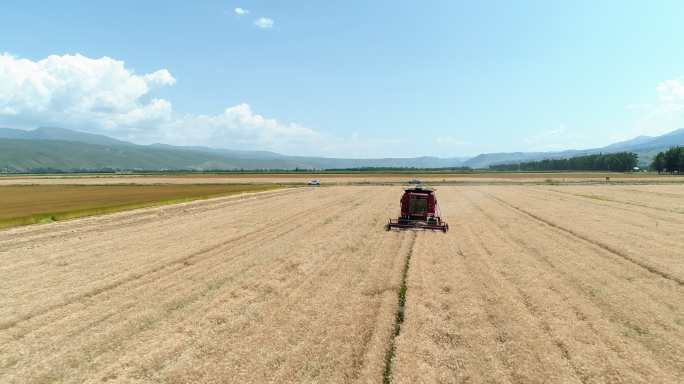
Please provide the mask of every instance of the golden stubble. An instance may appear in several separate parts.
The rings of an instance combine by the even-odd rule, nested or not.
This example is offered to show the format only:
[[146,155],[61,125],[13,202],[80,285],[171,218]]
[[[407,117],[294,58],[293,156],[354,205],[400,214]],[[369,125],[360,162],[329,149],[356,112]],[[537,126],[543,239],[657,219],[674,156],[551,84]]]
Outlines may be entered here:
[[[683,192],[676,186],[536,186],[438,186],[437,195],[451,229],[447,234],[427,232],[384,232],[386,219],[397,215],[401,188],[368,186],[290,189],[194,202],[2,231],[0,237],[0,383],[161,382],[166,383],[301,382],[500,383],[675,383],[684,381],[684,264],[681,240],[684,236]],[[400,334],[393,341],[400,287],[407,286]],[[389,373],[385,376],[389,346],[393,344]],[[411,255],[405,281],[403,268]]]

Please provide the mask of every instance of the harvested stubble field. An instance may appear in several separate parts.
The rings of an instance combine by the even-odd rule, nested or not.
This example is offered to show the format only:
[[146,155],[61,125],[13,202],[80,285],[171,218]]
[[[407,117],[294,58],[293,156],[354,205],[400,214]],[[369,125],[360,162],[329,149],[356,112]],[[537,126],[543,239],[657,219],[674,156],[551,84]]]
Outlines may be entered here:
[[[626,383],[684,383],[684,202],[684,189],[674,186],[471,186],[438,188],[438,199],[451,228],[450,233],[384,232],[386,218],[397,215],[400,187],[341,187],[281,190],[252,196],[230,197],[0,231],[0,382],[16,383],[79,382],[227,382],[365,382]],[[402,286],[406,288],[404,309],[397,307]]]
[[340,173],[285,173],[279,174],[257,173],[232,173],[214,174],[208,173],[169,175],[66,175],[0,176],[0,185],[72,185],[147,184],[215,184],[256,183],[305,184],[312,179],[318,179],[325,185],[386,184],[390,183],[399,184],[406,183],[409,179],[416,178],[428,183],[439,184],[542,184],[549,183],[572,184],[605,183],[607,177],[614,183],[675,183],[684,184],[684,177],[646,173],[582,172],[529,173],[484,172],[480,173],[422,173],[418,170],[417,173],[392,173],[370,172]]

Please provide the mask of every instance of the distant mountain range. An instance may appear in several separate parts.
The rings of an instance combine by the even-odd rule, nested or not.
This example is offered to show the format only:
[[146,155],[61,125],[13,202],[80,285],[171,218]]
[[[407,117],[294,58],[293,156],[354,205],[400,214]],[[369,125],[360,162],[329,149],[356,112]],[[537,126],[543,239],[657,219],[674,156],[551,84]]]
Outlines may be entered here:
[[33,130],[23,130],[4,128],[0,128],[0,138],[5,139],[40,140],[48,140],[52,141],[56,140],[110,146],[117,146],[124,145],[129,146],[135,144],[111,138],[107,136],[94,134],[61,128],[53,127],[41,127]]
[[295,156],[289,156],[267,151],[254,151],[222,149],[194,146],[173,146],[164,144],[138,145],[104,136],[75,131],[61,128],[41,127],[31,131],[4,128],[0,128],[0,171],[22,172],[43,169],[68,171],[110,169],[133,170],[192,170],[245,169],[317,169],[371,167],[449,167],[460,166],[467,158],[446,159],[434,157],[369,159],[353,159]]
[[684,128],[659,136],[639,136],[630,140],[614,143],[604,147],[580,150],[570,150],[550,152],[524,152],[502,153],[493,153],[481,154],[465,161],[462,165],[474,168],[486,168],[494,164],[503,164],[550,159],[568,158],[578,156],[601,153],[611,153],[628,151],[633,152],[639,155],[639,165],[644,166],[649,164],[657,153],[676,145],[684,146]]
[[684,145],[684,129],[680,129],[661,136],[652,137],[640,136],[631,140],[615,143],[601,148],[547,152],[488,153],[469,158],[459,157],[449,158],[427,157],[400,158],[356,159],[297,156],[290,156],[268,151],[256,151],[221,149],[196,146],[174,146],[163,144],[139,145],[104,136],[55,127],[43,127],[31,130],[0,128],[0,171],[22,172],[43,169],[68,171],[108,169],[135,170],[197,170],[238,169],[324,169],[370,167],[411,167],[424,168],[457,167],[485,168],[493,164],[512,163],[550,158],[564,158],[588,154],[630,151],[638,153],[642,165],[648,164],[656,153],[675,145]]

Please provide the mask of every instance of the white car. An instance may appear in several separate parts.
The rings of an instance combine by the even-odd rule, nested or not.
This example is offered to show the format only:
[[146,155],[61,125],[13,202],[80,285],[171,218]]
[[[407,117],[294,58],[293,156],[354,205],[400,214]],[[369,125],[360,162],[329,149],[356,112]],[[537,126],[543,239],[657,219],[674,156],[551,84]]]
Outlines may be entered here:
[[319,180],[315,179],[311,180],[309,180],[308,183],[309,186],[320,186],[320,184],[321,184]]

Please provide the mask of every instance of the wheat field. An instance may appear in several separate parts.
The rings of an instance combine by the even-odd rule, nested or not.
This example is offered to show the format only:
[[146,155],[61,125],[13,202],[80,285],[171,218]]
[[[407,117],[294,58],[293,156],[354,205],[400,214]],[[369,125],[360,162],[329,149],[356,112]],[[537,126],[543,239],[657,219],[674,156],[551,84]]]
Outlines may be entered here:
[[448,233],[383,230],[387,218],[397,216],[401,186],[348,186],[290,189],[192,202],[0,231],[0,383],[386,383],[684,383],[684,189],[670,185],[534,186],[442,186],[436,190],[441,209],[451,228]]
[[323,185],[360,185],[403,184],[416,177],[425,183],[462,184],[470,185],[475,184],[575,184],[606,183],[606,177],[612,183],[682,184],[682,180],[678,176],[650,173],[581,172],[553,172],[549,173],[539,172],[463,172],[459,173],[408,171],[401,172],[357,172],[345,173],[341,172],[313,173],[233,173],[161,174],[144,174],[42,175],[0,175],[0,186],[39,185],[124,185],[134,184],[143,185],[184,184],[261,184],[268,183],[302,185],[313,179],[319,179]]

